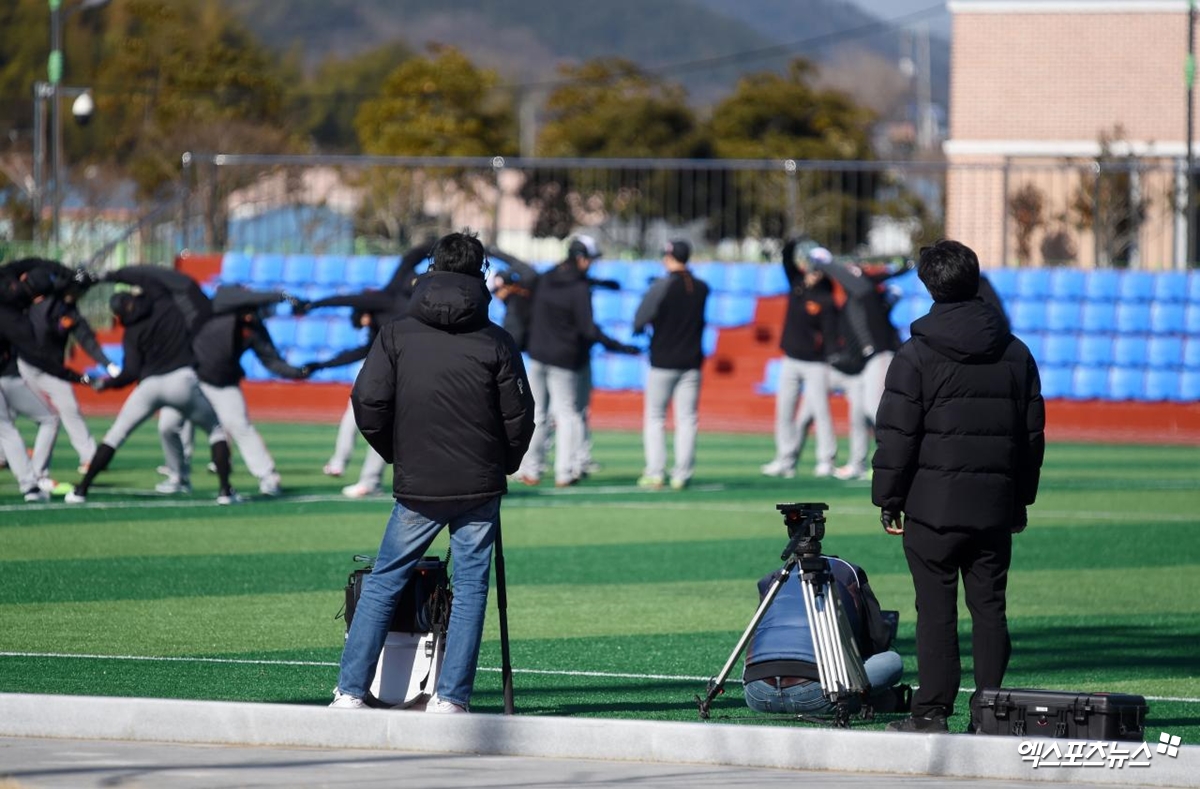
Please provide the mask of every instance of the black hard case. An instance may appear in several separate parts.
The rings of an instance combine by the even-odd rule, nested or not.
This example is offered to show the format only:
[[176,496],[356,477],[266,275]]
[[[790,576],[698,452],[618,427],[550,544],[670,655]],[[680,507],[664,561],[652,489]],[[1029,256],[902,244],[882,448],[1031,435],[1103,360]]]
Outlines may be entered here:
[[1136,695],[1024,689],[985,689],[974,694],[971,701],[971,720],[976,733],[1021,736],[1113,741],[1144,741],[1144,722],[1148,707],[1144,697]]

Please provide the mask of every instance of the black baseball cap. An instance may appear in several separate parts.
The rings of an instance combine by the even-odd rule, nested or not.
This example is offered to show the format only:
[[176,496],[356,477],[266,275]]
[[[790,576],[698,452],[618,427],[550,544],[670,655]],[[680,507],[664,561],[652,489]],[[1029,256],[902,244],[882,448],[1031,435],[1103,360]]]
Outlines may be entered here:
[[691,245],[685,240],[674,240],[667,242],[664,246],[663,253],[672,257],[681,263],[687,263],[691,254]]

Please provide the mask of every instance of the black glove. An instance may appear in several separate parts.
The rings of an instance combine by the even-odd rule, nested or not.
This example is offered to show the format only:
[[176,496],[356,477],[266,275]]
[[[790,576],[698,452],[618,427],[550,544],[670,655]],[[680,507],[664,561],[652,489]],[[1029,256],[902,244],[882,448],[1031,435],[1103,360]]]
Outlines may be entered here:
[[96,379],[91,379],[85,382],[90,385],[93,390],[97,392],[101,392],[111,387],[112,379],[108,377],[103,377]]
[[884,509],[881,512],[880,521],[885,531],[891,534],[898,533],[902,533],[904,529],[903,516],[901,512]]
[[1015,510],[1013,524],[1010,531],[1014,534],[1023,532],[1026,528],[1028,524],[1027,506],[1023,505],[1019,505]]
[[620,290],[621,284],[617,280],[607,279],[590,279],[589,284],[594,288],[608,290]]
[[620,344],[616,349],[617,353],[628,355],[638,355],[642,353],[642,349],[638,346],[629,344]]

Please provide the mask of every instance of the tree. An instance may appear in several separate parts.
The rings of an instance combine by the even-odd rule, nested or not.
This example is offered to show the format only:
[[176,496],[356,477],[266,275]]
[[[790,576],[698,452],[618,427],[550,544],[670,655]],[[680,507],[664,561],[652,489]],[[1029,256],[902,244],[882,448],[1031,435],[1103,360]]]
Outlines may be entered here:
[[1019,265],[1030,265],[1033,245],[1032,240],[1035,233],[1046,224],[1045,210],[1045,196],[1042,190],[1032,183],[1026,183],[1008,198],[1008,211],[1015,224],[1016,250]]
[[354,121],[360,107],[369,97],[377,95],[386,78],[412,56],[412,51],[402,43],[393,42],[348,58],[330,57],[321,62],[311,78],[303,80],[301,88],[288,98],[299,129],[323,152],[358,153],[360,149]]
[[[867,132],[874,115],[841,92],[813,88],[814,67],[804,59],[792,60],[786,74],[761,73],[741,78],[735,92],[715,107],[711,122],[712,145],[720,158],[815,160],[869,160],[871,155]],[[875,191],[875,179],[866,173],[851,172],[835,181],[824,175],[799,166],[788,172],[742,175],[736,179],[738,199],[732,202],[719,231],[722,235],[742,235],[749,225],[770,236],[805,232],[840,252],[866,236],[867,204]]]
[[1136,156],[1115,152],[1124,143],[1124,129],[1119,124],[1110,132],[1102,132],[1099,139],[1100,153],[1094,161],[1080,168],[1078,185],[1071,200],[1071,209],[1076,229],[1094,233],[1098,266],[1129,266],[1136,252],[1138,234],[1152,204],[1150,196],[1143,193],[1140,182],[1141,166]]
[[[538,136],[537,151],[542,156],[574,158],[694,159],[710,157],[711,147],[703,129],[689,105],[683,88],[646,72],[632,62],[617,58],[602,58],[559,68],[561,84],[550,93],[545,108],[547,119]],[[579,168],[533,173],[522,186],[522,197],[539,212],[534,234],[563,238],[589,213],[622,220],[636,225],[635,247],[644,248],[647,225],[654,220],[688,221],[703,213],[704,200],[681,186],[693,179],[693,169],[661,169],[648,161],[645,168],[627,168],[600,176],[596,171]]]
[[[434,45],[428,57],[414,57],[401,64],[385,79],[378,98],[363,102],[354,120],[361,147],[368,154],[440,157],[478,157],[515,154],[517,146],[512,108],[495,89],[499,79],[495,72],[478,68],[454,47]],[[444,205],[474,202],[482,189],[494,188],[494,183],[462,169],[443,169],[418,172],[367,172],[363,183],[369,193],[362,214],[366,232],[394,239],[407,227],[426,222],[425,205],[430,198]],[[448,229],[443,220],[440,230]]]

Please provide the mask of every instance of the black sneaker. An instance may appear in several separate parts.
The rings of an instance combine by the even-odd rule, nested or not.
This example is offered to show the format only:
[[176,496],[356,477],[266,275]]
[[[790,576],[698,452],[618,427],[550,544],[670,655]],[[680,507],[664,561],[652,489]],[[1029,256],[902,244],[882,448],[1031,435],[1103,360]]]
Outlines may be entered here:
[[886,726],[886,730],[891,731],[917,733],[943,733],[948,732],[948,725],[945,717],[939,714],[935,714],[925,717],[912,716],[898,721],[893,721]]

